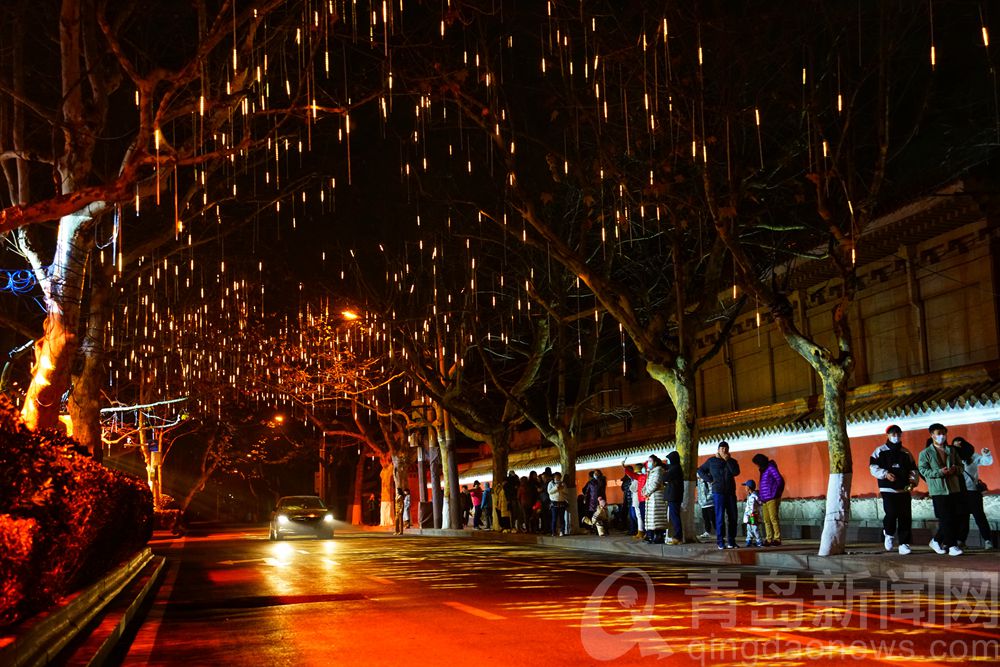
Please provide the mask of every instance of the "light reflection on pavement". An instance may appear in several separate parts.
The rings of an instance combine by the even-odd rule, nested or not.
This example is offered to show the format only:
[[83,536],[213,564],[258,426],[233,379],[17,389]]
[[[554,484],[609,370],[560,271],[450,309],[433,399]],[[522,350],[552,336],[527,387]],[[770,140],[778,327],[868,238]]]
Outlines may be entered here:
[[[1000,658],[995,589],[960,597],[936,594],[910,583],[762,571],[738,566],[706,566],[477,540],[340,533],[334,540],[268,542],[261,534],[235,531],[188,539],[163,551],[178,563],[169,586],[164,585],[124,664],[328,665],[333,664],[391,665],[434,664],[501,659],[522,664],[568,665],[618,663],[745,665],[899,664],[997,663]],[[602,596],[594,594],[608,581],[615,582]]]

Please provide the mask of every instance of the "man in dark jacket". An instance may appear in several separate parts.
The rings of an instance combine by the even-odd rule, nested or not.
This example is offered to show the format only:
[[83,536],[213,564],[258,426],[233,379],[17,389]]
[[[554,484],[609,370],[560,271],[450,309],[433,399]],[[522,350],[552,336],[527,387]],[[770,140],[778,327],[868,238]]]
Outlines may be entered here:
[[628,524],[627,529],[627,534],[631,536],[635,534],[637,530],[637,524],[634,512],[635,502],[634,492],[632,486],[634,481],[628,476],[624,474],[620,481],[621,488],[623,496],[622,508]]
[[601,495],[598,489],[598,483],[595,476],[595,471],[590,471],[588,479],[581,492],[584,499],[582,507],[583,511],[580,516],[581,520],[585,516],[592,516],[598,505],[598,499]]
[[911,501],[910,491],[917,485],[917,466],[911,453],[901,444],[901,427],[892,424],[886,430],[887,440],[874,451],[870,458],[870,473],[876,478],[882,499],[884,514],[883,523],[884,547],[887,552],[893,550],[897,538],[899,542],[898,553],[905,555],[911,552],[909,544],[912,536]]
[[740,465],[730,455],[728,442],[723,441],[718,444],[717,454],[702,464],[697,471],[700,478],[711,484],[715,509],[717,542],[719,549],[736,549],[737,511],[736,478],[740,473]]

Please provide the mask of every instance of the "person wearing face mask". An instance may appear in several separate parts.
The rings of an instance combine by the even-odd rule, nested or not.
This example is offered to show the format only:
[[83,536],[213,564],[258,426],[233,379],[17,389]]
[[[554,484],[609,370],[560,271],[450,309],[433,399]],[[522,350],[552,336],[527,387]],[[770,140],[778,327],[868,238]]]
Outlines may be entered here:
[[957,556],[963,553],[958,546],[958,528],[963,502],[963,468],[957,449],[946,442],[947,430],[942,424],[934,423],[929,428],[931,436],[926,447],[919,456],[918,469],[921,476],[926,480],[936,516],[938,520],[938,531],[928,545],[937,553]]
[[870,458],[870,472],[877,481],[882,501],[884,514],[883,523],[884,545],[886,551],[891,553],[898,539],[898,553],[905,555],[911,553],[910,544],[912,536],[911,491],[917,484],[917,467],[912,455],[902,444],[900,426],[891,425],[886,429],[887,441],[874,450]]

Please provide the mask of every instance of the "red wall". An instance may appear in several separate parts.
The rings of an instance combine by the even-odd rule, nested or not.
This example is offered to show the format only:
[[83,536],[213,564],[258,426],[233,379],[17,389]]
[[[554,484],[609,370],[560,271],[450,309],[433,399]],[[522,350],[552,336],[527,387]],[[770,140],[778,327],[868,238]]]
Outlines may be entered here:
[[[826,440],[798,445],[732,452],[741,467],[740,482],[751,478],[759,483],[759,471],[751,460],[754,454],[761,452],[776,462],[786,481],[785,498],[816,498],[826,496],[828,477],[828,453]],[[985,446],[993,453],[995,461],[991,466],[980,467],[980,477],[994,493],[1000,490],[1000,460],[995,444],[1000,442],[1000,422],[990,422],[949,427],[948,439],[960,435],[973,444],[978,452]],[[885,435],[878,435],[851,438],[853,464],[852,497],[869,497],[877,495],[877,481],[869,474],[869,459],[875,448],[885,442]],[[618,480],[624,475],[620,465],[601,468],[608,480],[607,494],[609,503],[621,503],[622,497]],[[925,430],[903,432],[903,443],[917,460],[930,434]],[[590,470],[577,472],[577,494],[581,491],[589,477]],[[926,493],[926,484],[921,480],[916,490],[916,494]],[[710,457],[699,457],[699,465]],[[665,452],[655,452],[663,459]]]

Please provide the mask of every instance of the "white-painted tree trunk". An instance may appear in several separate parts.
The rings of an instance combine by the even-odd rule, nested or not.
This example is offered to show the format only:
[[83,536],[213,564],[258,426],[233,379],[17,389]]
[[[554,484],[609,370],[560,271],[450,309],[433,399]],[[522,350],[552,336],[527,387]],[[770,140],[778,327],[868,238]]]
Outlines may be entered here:
[[847,528],[850,517],[850,500],[852,477],[852,473],[830,473],[828,481],[828,487],[826,499],[826,512],[818,555],[823,556],[841,554],[845,552]]
[[444,493],[442,499],[442,529],[449,529],[453,528],[451,520],[449,501],[449,497],[447,493]]

